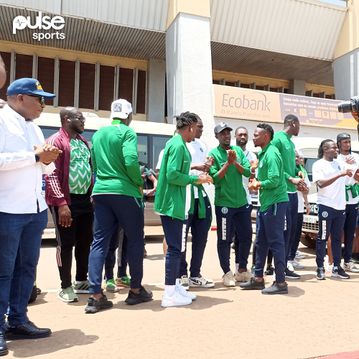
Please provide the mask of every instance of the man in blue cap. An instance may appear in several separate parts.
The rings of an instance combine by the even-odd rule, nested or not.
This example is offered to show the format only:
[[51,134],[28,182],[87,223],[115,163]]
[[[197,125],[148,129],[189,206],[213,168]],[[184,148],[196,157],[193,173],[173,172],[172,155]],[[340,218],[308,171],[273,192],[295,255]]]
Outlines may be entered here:
[[[47,223],[47,207],[42,194],[42,174],[51,167],[61,151],[50,145],[46,145],[40,128],[32,121],[39,117],[45,106],[45,98],[53,98],[54,94],[43,91],[41,85],[36,79],[28,78],[21,78],[11,83],[7,90],[7,103],[0,113],[0,355],[6,355],[8,351],[5,339],[5,335],[8,340],[40,338],[51,336],[51,330],[47,328],[38,328],[27,318],[27,306],[35,279],[35,272],[39,257],[42,232]],[[4,321],[7,312],[7,322]]]

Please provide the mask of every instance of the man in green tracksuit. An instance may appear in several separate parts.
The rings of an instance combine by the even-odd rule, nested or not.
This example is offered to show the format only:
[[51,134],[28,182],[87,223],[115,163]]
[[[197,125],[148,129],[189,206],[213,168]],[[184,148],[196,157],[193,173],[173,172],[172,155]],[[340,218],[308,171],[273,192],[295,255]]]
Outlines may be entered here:
[[[284,179],[283,164],[281,156],[278,150],[271,142],[273,135],[273,130],[271,126],[263,123],[258,125],[255,131],[253,140],[255,145],[261,147],[262,151],[258,155],[259,162],[258,166],[257,179],[253,179],[249,186],[250,189],[259,190],[260,208],[258,212],[258,220],[256,248],[255,277],[250,279],[248,282],[239,284],[242,289],[250,290],[255,289],[262,290],[262,294],[285,294],[289,292],[285,280],[285,269],[286,265],[285,254],[284,233],[283,235],[286,209],[288,200],[287,187]],[[271,287],[265,288],[264,286],[263,271],[266,258],[268,251],[268,247],[272,251],[274,259],[276,280]]]
[[224,273],[223,278],[224,285],[230,287],[235,286],[235,279],[233,273],[230,268],[230,247],[235,231],[238,235],[239,241],[248,240],[246,233],[251,232],[251,207],[248,202],[246,192],[243,185],[242,176],[250,177],[250,165],[242,149],[238,146],[230,146],[232,128],[222,122],[215,126],[214,131],[215,135],[219,142],[219,146],[209,152],[208,156],[213,158],[214,162],[209,172],[213,179],[215,186],[215,207],[217,226],[217,249],[221,267]]
[[[279,151],[283,162],[284,176],[286,184],[289,201],[286,212],[286,223],[284,235],[285,240],[286,262],[288,261],[293,240],[295,236],[298,211],[298,203],[297,190],[304,190],[306,187],[304,180],[297,175],[295,159],[296,157],[294,144],[290,137],[299,135],[300,125],[299,120],[297,116],[290,114],[284,118],[284,127],[283,131],[276,132],[272,141],[272,143]],[[299,279],[301,276],[294,272],[293,266],[289,263],[286,267],[286,277],[292,279]]]
[[92,158],[96,179],[92,195],[94,203],[94,238],[91,248],[89,259],[89,279],[91,296],[85,309],[86,313],[94,313],[100,310],[112,307],[112,303],[103,295],[101,287],[104,262],[108,252],[111,239],[119,227],[123,228],[127,239],[127,256],[131,278],[131,287],[126,302],[129,306],[152,300],[152,293],[144,288],[141,283],[143,275],[144,233],[144,219],[142,199],[142,192],[143,180],[141,176],[137,150],[137,134],[128,126],[131,121],[132,107],[130,103],[122,98],[111,103],[111,111],[112,125],[101,128],[94,135],[92,141]]
[[212,179],[209,175],[204,173],[197,176],[193,176],[189,175],[191,160],[191,156],[185,142],[190,142],[194,139],[196,131],[197,117],[188,112],[180,115],[176,117],[176,121],[177,133],[167,143],[164,151],[155,199],[155,210],[160,213],[165,236],[168,247],[166,255],[165,270],[165,289],[161,305],[164,307],[178,306],[191,304],[196,297],[195,295],[186,292],[180,284],[179,278],[180,274],[181,252],[185,251],[185,240],[188,212],[190,208],[191,195],[190,194],[190,184],[196,184],[211,183]]

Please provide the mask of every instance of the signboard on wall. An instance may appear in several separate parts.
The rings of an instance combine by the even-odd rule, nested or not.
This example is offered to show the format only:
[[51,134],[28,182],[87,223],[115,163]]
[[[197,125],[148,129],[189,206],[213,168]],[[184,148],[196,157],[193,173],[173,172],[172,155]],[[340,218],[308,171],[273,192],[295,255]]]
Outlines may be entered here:
[[352,117],[350,113],[342,113],[338,112],[337,107],[341,101],[328,99],[286,94],[235,87],[217,85],[213,85],[214,89],[214,97],[215,101],[214,116],[238,119],[245,119],[260,122],[264,122],[283,123],[284,117],[288,114],[293,114],[297,115],[302,125],[325,127],[331,127],[347,129],[357,129],[357,123]]

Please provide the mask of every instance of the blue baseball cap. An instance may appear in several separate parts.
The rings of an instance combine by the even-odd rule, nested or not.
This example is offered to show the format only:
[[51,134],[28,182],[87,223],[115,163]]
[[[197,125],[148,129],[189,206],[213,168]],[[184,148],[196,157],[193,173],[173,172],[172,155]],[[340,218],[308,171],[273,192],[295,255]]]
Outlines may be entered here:
[[29,78],[21,78],[12,82],[7,89],[7,95],[10,96],[14,95],[21,94],[36,96],[47,98],[52,98],[56,96],[55,94],[43,91],[43,89],[40,83],[37,79]]

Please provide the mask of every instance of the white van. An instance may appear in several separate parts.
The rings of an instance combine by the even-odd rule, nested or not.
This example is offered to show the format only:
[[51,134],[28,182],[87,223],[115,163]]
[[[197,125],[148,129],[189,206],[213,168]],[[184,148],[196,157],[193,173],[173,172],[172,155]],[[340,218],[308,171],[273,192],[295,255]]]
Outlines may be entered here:
[[[164,148],[166,143],[174,134],[175,128],[174,124],[159,123],[144,121],[132,121],[130,125],[135,131],[138,137],[138,151],[139,161],[146,165],[146,167],[155,169],[160,151]],[[61,123],[59,114],[49,113],[42,113],[40,117],[34,121],[42,129],[45,139],[49,137],[60,129]],[[90,145],[93,134],[100,128],[111,124],[111,119],[98,117],[96,114],[83,112],[86,119],[85,126],[85,130],[82,135],[86,138]],[[160,217],[154,212],[153,199],[145,199],[145,226],[156,226],[161,225]],[[49,213],[49,220],[47,228],[45,232],[45,237],[52,237],[54,225],[51,215]]]

